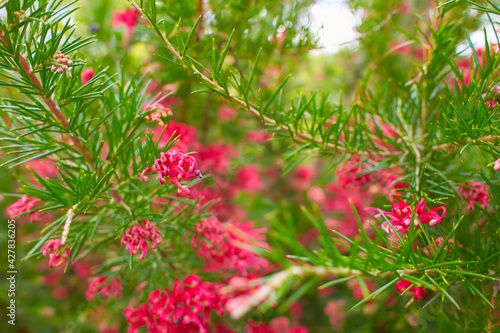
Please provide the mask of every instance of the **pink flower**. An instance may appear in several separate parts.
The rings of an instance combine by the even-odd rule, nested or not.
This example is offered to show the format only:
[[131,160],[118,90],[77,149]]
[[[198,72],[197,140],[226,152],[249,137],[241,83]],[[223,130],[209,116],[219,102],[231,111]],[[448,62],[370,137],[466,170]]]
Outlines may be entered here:
[[221,142],[217,142],[209,145],[209,146],[200,148],[197,154],[197,158],[204,167],[205,170],[209,170],[210,172],[219,174],[226,172],[229,166],[231,158],[237,155],[234,145],[225,144]]
[[314,179],[316,175],[313,169],[308,166],[304,165],[300,165],[292,175],[292,177],[290,177],[291,187],[297,191],[301,191],[310,188],[312,180]]
[[[169,116],[172,116],[172,111],[168,108],[164,107],[162,104],[155,102],[151,103],[153,104],[148,104],[144,107],[144,111],[147,112],[152,111],[145,117],[146,121],[151,122],[158,121],[159,125],[163,127],[163,122],[161,118],[165,118]],[[167,139],[169,138],[168,136]]]
[[366,163],[361,165],[360,164],[361,160],[358,156],[353,156],[352,159],[345,164],[344,167],[337,169],[337,175],[339,183],[343,186],[346,186],[352,184],[358,187],[362,187],[370,184],[373,180],[372,174],[366,171],[367,168]]
[[139,13],[134,9],[126,9],[122,10],[117,10],[113,11],[112,16],[112,24],[113,28],[118,29],[122,26],[126,26],[125,27],[128,33],[129,33],[135,28],[138,23],[139,17]]
[[262,144],[267,142],[271,137],[272,139],[272,135],[264,130],[259,130],[255,131],[251,131],[247,132],[247,139],[251,142],[258,144]]
[[140,178],[145,182],[149,181],[145,175],[149,173],[157,172],[160,184],[165,184],[167,180],[163,177],[168,177],[171,183],[179,188],[179,192],[181,192],[185,195],[189,195],[191,192],[188,187],[180,184],[179,180],[190,180],[195,177],[202,178],[202,174],[197,169],[197,164],[195,158],[189,155],[172,151],[165,152],[162,152],[160,158],[155,160],[154,166],[150,168],[146,168],[141,174]]
[[[43,178],[55,178],[59,176],[59,173],[57,167],[54,162],[51,161],[46,159],[38,159],[27,162],[23,165],[29,168],[33,169],[36,173],[38,175]],[[32,182],[34,183],[37,181],[35,180]]]
[[218,110],[218,119],[224,122],[230,121],[231,120],[237,117],[237,111],[227,106],[221,106]]
[[242,190],[248,193],[259,191],[263,189],[264,185],[260,174],[256,165],[254,164],[249,164],[244,167],[238,171],[237,176],[238,180],[236,181]]
[[88,82],[93,78],[95,74],[95,70],[93,68],[89,68],[87,69],[82,71],[81,73],[81,77],[82,85],[84,85]]
[[344,308],[345,304],[345,300],[340,300],[336,301],[332,301],[328,302],[327,306],[325,307],[324,312],[329,318],[332,329],[336,331],[340,331],[344,325],[345,315],[345,310]]
[[[382,223],[382,228],[388,233],[395,232],[391,226],[391,225],[399,232],[408,232],[410,225],[413,211],[415,212],[414,219],[414,225],[417,227],[418,223],[425,224],[429,224],[430,226],[434,226],[440,223],[446,212],[445,206],[441,206],[428,211],[426,211],[425,200],[423,197],[413,210],[408,204],[398,197],[391,197],[392,212],[386,212],[376,208],[368,208],[369,210],[373,210],[379,212],[375,217],[376,218],[384,217],[389,220]],[[441,214],[437,213],[441,210]]]
[[500,171],[500,159],[497,159],[494,165],[494,170],[496,171]]
[[147,241],[151,242],[152,244],[151,248],[154,249],[162,242],[162,238],[159,233],[159,228],[153,226],[151,222],[147,220],[142,220],[142,227],[136,224],[131,228],[127,229],[125,233],[122,236],[121,240],[121,244],[126,247],[129,251],[131,255],[135,255],[142,251],[140,258],[142,260],[144,259],[148,250],[148,245]]
[[7,207],[6,212],[10,217],[12,219],[22,214],[29,213],[30,217],[30,222],[33,223],[39,219],[40,211],[37,210],[33,211],[33,209],[37,207],[41,202],[40,200],[27,195],[23,195],[20,199],[11,205]]
[[101,277],[97,277],[93,279],[88,288],[86,292],[86,296],[87,300],[93,300],[97,294],[101,294],[103,298],[109,298],[110,296],[116,298],[121,298],[121,285],[120,278],[118,277],[112,280],[111,283],[107,284],[106,283],[108,276],[103,276]]
[[[159,148],[163,148],[168,141],[171,136],[175,133],[174,138],[179,136],[179,140],[176,144],[176,149],[183,151],[188,151],[193,148],[197,148],[198,144],[196,137],[197,135],[196,127],[188,126],[183,123],[179,123],[172,119],[168,123],[162,136],[160,141]],[[155,142],[160,139],[160,136],[163,130],[163,127],[159,126],[154,129],[153,139]]]
[[[395,287],[398,292],[401,293],[403,292],[411,286],[413,285],[412,283],[406,280],[402,279],[396,283]],[[407,291],[413,293],[414,293],[413,298],[414,300],[418,300],[421,296],[423,296],[425,292],[423,287],[419,286],[413,286]]]
[[473,181],[469,181],[462,187],[458,188],[459,192],[469,203],[469,210],[474,210],[474,202],[478,202],[484,204],[484,209],[488,209],[489,196],[488,191],[488,186]]
[[206,333],[209,329],[210,312],[213,310],[217,312],[219,316],[223,315],[224,311],[221,305],[223,300],[218,293],[215,285],[208,282],[202,282],[197,275],[189,275],[181,283],[178,279],[174,284],[171,291],[167,288],[154,291],[149,295],[148,302],[139,305],[135,308],[127,308],[123,311],[127,321],[130,325],[129,330],[130,333],[137,332],[140,327],[148,325],[148,332],[163,332],[192,333],[199,332]]
[[[423,249],[424,252],[429,255],[434,255],[438,252],[440,247],[443,245],[444,241],[444,237],[440,236],[434,240],[435,244],[431,244]],[[454,240],[455,239],[451,238],[448,241],[449,246],[454,244]],[[448,253],[452,253],[451,252],[449,248],[448,245],[445,245],[445,249]],[[462,245],[459,243],[457,243],[458,246]]]
[[49,267],[52,268],[60,265],[64,263],[68,258],[71,250],[69,246],[62,253],[61,250],[64,246],[61,240],[57,239],[58,240],[52,239],[54,240],[48,240],[41,249],[42,256],[49,256]]
[[[192,243],[192,248],[196,250],[199,257],[204,259],[205,268],[209,271],[219,271],[239,269],[245,277],[249,268],[257,269],[267,266],[268,262],[255,254],[254,251],[255,246],[268,247],[267,243],[264,242],[266,229],[252,229],[254,223],[250,222],[244,225],[234,223],[223,224],[215,217],[208,217],[195,224],[195,229],[197,233],[193,236]],[[199,239],[200,235],[204,239]]]

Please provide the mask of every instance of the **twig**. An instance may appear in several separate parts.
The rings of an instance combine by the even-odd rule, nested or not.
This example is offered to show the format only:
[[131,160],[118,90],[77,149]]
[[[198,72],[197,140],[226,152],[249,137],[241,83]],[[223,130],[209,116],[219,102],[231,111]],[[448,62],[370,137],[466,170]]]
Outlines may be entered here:
[[[47,97],[44,93],[42,84],[32,70],[28,63],[26,59],[22,54],[18,53],[19,63],[23,71],[27,76],[32,83],[36,86],[43,100],[51,112],[64,128],[69,131],[69,123],[60,110],[59,106],[55,102],[51,97]],[[89,152],[84,149],[80,141],[75,137],[70,134],[69,137],[77,151],[83,156],[92,164],[93,159]],[[2,30],[0,28],[0,39],[8,48],[9,44],[8,41]]]

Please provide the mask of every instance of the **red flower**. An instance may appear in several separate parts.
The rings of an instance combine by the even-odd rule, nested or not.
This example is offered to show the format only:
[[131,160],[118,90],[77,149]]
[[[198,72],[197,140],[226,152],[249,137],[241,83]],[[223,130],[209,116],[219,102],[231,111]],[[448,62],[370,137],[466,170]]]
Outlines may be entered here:
[[[412,283],[406,280],[402,279],[396,283],[395,287],[398,292],[401,293],[413,285]],[[408,291],[413,293],[415,294],[413,296],[414,300],[418,300],[421,296],[423,296],[425,292],[423,287],[419,286],[413,286]]]
[[41,212],[37,210],[33,211],[36,206],[42,202],[39,199],[31,197],[27,195],[23,195],[20,199],[11,205],[7,207],[6,211],[7,215],[9,215],[11,219],[18,216],[29,212],[30,218],[30,222],[33,223],[38,220],[40,213]]
[[[394,232],[392,226],[399,232],[408,232],[410,225],[413,211],[414,209],[414,225],[417,227],[418,223],[425,224],[429,224],[430,226],[434,226],[440,223],[446,212],[445,206],[441,206],[428,211],[426,211],[425,200],[423,197],[413,210],[405,201],[397,197],[391,197],[392,212],[386,212],[376,208],[368,208],[369,210],[373,210],[380,213],[374,216],[377,218],[384,216],[389,220],[382,223],[382,228],[388,233]],[[441,214],[436,213],[441,210]]]
[[181,282],[177,279],[171,291],[167,288],[160,290],[156,290],[149,295],[148,302],[139,305],[135,308],[127,308],[124,312],[127,321],[130,325],[129,330],[130,333],[137,332],[138,328],[148,325],[148,332],[164,332],[183,333],[208,332],[209,327],[210,311],[215,310],[221,317],[224,313],[222,306],[222,297],[217,293],[215,284],[207,282],[202,282],[197,275],[189,275]]
[[[263,242],[266,236],[261,235],[267,229],[252,229],[253,223],[251,222],[245,225],[241,225],[234,223],[223,224],[215,217],[208,217],[195,224],[195,229],[197,233],[193,237],[192,242],[192,246],[197,252],[199,257],[204,259],[205,268],[209,271],[219,271],[239,269],[245,277],[249,268],[257,269],[267,266],[268,262],[255,254],[253,250],[256,246],[268,247],[267,243]],[[205,239],[198,239],[200,235]]]
[[65,251],[61,252],[60,251],[64,246],[61,240],[57,239],[58,240],[48,240],[41,249],[41,252],[43,256],[49,255],[49,267],[52,268],[55,266],[59,266],[65,262],[69,256],[70,252],[70,247],[67,247]]
[[[196,149],[198,146],[197,137],[196,139],[197,134],[196,127],[188,126],[183,123],[179,123],[174,120],[170,120],[166,127],[162,137],[160,141],[159,148],[163,148],[168,141],[171,136],[175,133],[174,137],[179,137],[179,140],[176,144],[176,149],[183,151],[188,151],[194,148]],[[153,141],[158,141],[163,130],[163,127],[159,126],[154,129]],[[163,102],[166,100],[162,100],[160,103],[166,108],[168,108]]]
[[197,154],[197,158],[204,167],[204,170],[208,170],[212,173],[218,173],[218,174],[226,172],[229,166],[231,158],[237,155],[234,146],[229,144],[225,144],[221,142],[213,143],[206,147],[200,148]]
[[494,166],[494,170],[496,171],[500,171],[500,159],[497,159],[495,162]]
[[489,196],[488,191],[488,186],[472,181],[468,181],[464,187],[458,187],[459,192],[469,203],[469,210],[474,210],[474,202],[478,202],[484,204],[484,209],[488,209]]
[[237,111],[227,106],[221,106],[218,110],[218,119],[221,121],[226,122],[231,120],[237,117]]
[[113,11],[112,15],[112,24],[113,28],[118,29],[123,25],[127,30],[129,34],[136,26],[138,22],[139,18],[139,13],[134,9],[125,9],[120,11],[118,10]]
[[[147,112],[152,111],[145,117],[146,121],[151,122],[158,121],[159,125],[163,127],[163,122],[161,118],[165,118],[169,116],[172,116],[172,111],[168,108],[164,107],[161,103],[156,102],[152,102],[154,103],[148,104],[144,107],[144,111]],[[168,135],[167,139],[170,137]]]
[[82,85],[84,85],[88,82],[93,78],[95,74],[95,70],[93,68],[89,68],[81,72],[81,77]]
[[97,277],[93,279],[88,288],[86,292],[86,296],[87,300],[93,300],[97,294],[101,294],[103,298],[108,298],[111,296],[115,298],[121,298],[121,285],[120,278],[118,277],[112,280],[111,283],[107,284],[106,283],[108,276],[103,276],[101,277]]
[[238,180],[237,182],[241,189],[249,193],[262,190],[264,186],[261,176],[256,165],[254,164],[249,164],[244,167],[238,171],[237,176]]
[[157,172],[160,184],[165,184],[167,180],[163,177],[168,177],[171,183],[175,185],[179,188],[179,192],[181,192],[185,195],[189,195],[191,192],[188,187],[180,184],[179,180],[189,180],[195,177],[203,178],[199,170],[197,170],[197,165],[196,160],[192,156],[172,151],[165,152],[167,153],[162,152],[160,158],[155,160],[154,166],[151,168],[147,168],[142,172],[140,177],[145,183],[149,180],[145,175],[149,173]]
[[150,221],[144,220],[142,223],[142,227],[137,224],[130,228],[123,234],[121,240],[121,244],[127,248],[132,255],[136,255],[140,252],[142,252],[140,259],[142,260],[144,259],[148,249],[148,245],[147,241],[150,241],[152,244],[151,248],[155,249],[157,245],[162,242],[162,237],[158,234],[159,230],[158,227],[154,227]]
[[251,142],[258,144],[262,144],[267,142],[271,137],[272,139],[272,134],[269,133],[264,130],[257,130],[255,131],[251,131],[247,132],[247,139]]

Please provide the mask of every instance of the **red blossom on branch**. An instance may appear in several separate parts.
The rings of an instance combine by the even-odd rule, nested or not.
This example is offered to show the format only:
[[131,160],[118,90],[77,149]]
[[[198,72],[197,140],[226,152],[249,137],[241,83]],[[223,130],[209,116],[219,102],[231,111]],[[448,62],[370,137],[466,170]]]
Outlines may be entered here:
[[85,295],[87,300],[93,300],[97,294],[101,294],[102,298],[107,298],[111,297],[116,298],[121,298],[121,282],[119,277],[115,278],[108,284],[106,283],[109,277],[110,276],[100,276],[102,277],[97,277],[93,279],[88,288]]
[[29,213],[30,217],[30,222],[33,223],[39,219],[40,211],[37,210],[33,211],[33,209],[37,207],[41,202],[40,200],[27,195],[23,195],[20,199],[11,205],[7,207],[6,212],[10,217],[12,219],[17,216],[27,213]]
[[152,244],[151,248],[154,249],[162,242],[162,238],[159,233],[159,228],[153,226],[151,222],[145,219],[142,223],[142,227],[136,224],[131,228],[127,229],[125,233],[122,236],[121,240],[121,244],[126,247],[129,251],[131,255],[135,255],[142,251],[140,258],[142,260],[144,259],[148,250],[148,245],[147,241],[151,242]]
[[[379,213],[374,217],[379,218],[383,216],[389,221],[382,222],[382,228],[388,233],[394,232],[393,228],[391,228],[391,224],[397,232],[406,232],[409,230],[413,211],[414,213],[414,225],[417,227],[418,223],[425,224],[429,224],[430,226],[434,226],[440,223],[446,212],[445,206],[442,206],[426,211],[425,198],[421,199],[415,208],[410,207],[408,204],[398,197],[391,197],[391,201],[392,211],[390,212],[383,211],[378,208],[368,208],[369,210],[373,210]],[[441,214],[437,213],[441,210]]]
[[[231,222],[225,225],[220,222],[216,217],[208,217],[195,224],[195,231],[198,233],[193,236],[192,242],[192,246],[197,252],[198,256],[204,259],[205,268],[209,271],[240,270],[245,277],[249,268],[256,269],[267,266],[268,262],[254,253],[255,246],[268,247],[267,243],[264,242],[265,236],[261,234],[266,232],[266,228],[253,229],[253,223],[243,224],[238,224]],[[204,239],[199,239],[200,235]]]
[[52,268],[58,266],[62,264],[66,261],[69,256],[71,250],[68,246],[65,251],[60,252],[64,245],[60,239],[55,240],[48,240],[41,249],[42,256],[49,256],[49,267]]
[[196,177],[202,178],[202,174],[197,169],[197,163],[194,157],[173,151],[166,152],[162,152],[160,158],[155,160],[154,166],[150,168],[146,168],[141,174],[140,178],[145,182],[149,181],[145,175],[149,173],[157,172],[160,184],[166,184],[166,177],[170,178],[170,182],[178,187],[180,192],[188,196],[191,192],[188,187],[180,184],[179,180],[190,180]]
[[124,310],[124,314],[128,323],[130,324],[129,333],[137,332],[140,327],[148,325],[148,332],[162,332],[183,333],[208,332],[209,326],[210,312],[214,309],[221,317],[224,313],[222,306],[222,299],[217,290],[216,285],[208,282],[202,282],[198,276],[193,274],[188,276],[181,282],[176,279],[171,291],[168,287],[162,290],[155,290],[149,295],[148,302],[139,305],[135,308],[128,307]]
[[84,85],[88,82],[93,78],[95,74],[95,70],[93,68],[89,68],[87,69],[82,71],[81,73],[81,77],[82,85]]
[[161,127],[163,124],[162,118],[165,118],[173,115],[171,109],[164,106],[161,103],[157,102],[152,102],[151,104],[147,104],[144,108],[145,113],[146,112],[151,112],[145,117],[146,121],[151,122],[157,121]]
[[[406,280],[402,279],[396,283],[395,287],[398,292],[401,293],[408,289],[409,287],[413,285],[412,283]],[[412,293],[414,293],[413,298],[414,300],[418,300],[421,296],[423,296],[425,292],[423,287],[419,286],[412,286],[408,291]]]
[[469,181],[462,187],[458,188],[459,192],[469,203],[469,210],[474,210],[474,202],[478,202],[483,204],[485,209],[487,209],[489,201],[488,186],[473,181]]

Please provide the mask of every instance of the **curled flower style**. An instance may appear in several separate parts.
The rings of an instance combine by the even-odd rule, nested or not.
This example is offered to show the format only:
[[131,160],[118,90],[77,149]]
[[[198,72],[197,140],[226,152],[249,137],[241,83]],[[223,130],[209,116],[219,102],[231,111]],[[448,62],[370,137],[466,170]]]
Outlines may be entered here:
[[171,183],[175,185],[179,188],[179,191],[185,195],[189,195],[191,192],[188,187],[180,184],[179,180],[190,180],[195,177],[202,178],[202,174],[197,169],[197,163],[194,157],[181,153],[173,151],[166,152],[162,152],[160,158],[155,160],[154,166],[150,168],[146,168],[141,174],[140,178],[145,182],[149,181],[145,175],[149,173],[157,172],[160,184],[165,184],[166,182],[165,176],[169,178]]
[[[412,283],[406,280],[402,279],[401,280],[397,282],[395,286],[396,290],[400,293],[404,292],[407,289],[412,285]],[[423,296],[425,292],[423,287],[419,286],[413,286],[408,291],[412,293],[414,293],[413,298],[415,300],[417,300]]]
[[484,209],[488,209],[489,196],[488,191],[488,186],[473,181],[469,181],[462,187],[458,188],[459,192],[469,203],[469,210],[474,210],[474,202],[478,202],[484,204]]
[[64,246],[61,240],[57,239],[58,240],[48,240],[41,249],[42,256],[49,256],[49,267],[52,268],[58,266],[62,264],[66,261],[69,256],[71,250],[69,246],[65,250],[61,252],[61,250]]
[[[255,246],[269,247],[264,241],[265,236],[261,235],[267,229],[253,229],[253,223],[239,225],[235,223],[222,224],[216,217],[208,217],[195,224],[195,231],[198,233],[193,236],[192,242],[192,246],[197,252],[198,256],[204,259],[205,268],[209,271],[213,271],[232,270],[239,269],[245,277],[249,268],[257,269],[267,266],[268,262],[258,256],[252,251]],[[198,239],[200,235],[205,239]]]
[[30,222],[33,223],[39,219],[40,211],[37,210],[31,211],[42,202],[38,199],[27,195],[23,195],[20,199],[8,207],[7,206],[6,213],[10,216],[8,217],[12,218],[29,212]]
[[148,250],[148,245],[147,241],[151,242],[152,244],[151,248],[154,249],[162,242],[162,238],[159,233],[159,228],[153,226],[151,222],[145,219],[142,223],[142,227],[136,223],[132,228],[127,229],[125,233],[122,236],[121,240],[121,244],[126,247],[129,251],[131,255],[135,255],[142,251],[140,258],[142,260],[144,259]]
[[108,297],[121,298],[121,282],[119,277],[114,279],[107,285],[108,276],[103,276],[101,277],[97,277],[93,279],[88,288],[86,292],[86,296],[87,300],[94,300],[97,294],[101,294],[103,298],[110,298]]
[[140,327],[147,325],[149,332],[165,332],[182,333],[208,332],[209,326],[210,312],[214,309],[220,316],[224,315],[224,311],[222,307],[222,298],[217,291],[216,285],[208,282],[204,282],[196,275],[189,275],[181,282],[177,279],[170,291],[169,288],[154,291],[149,295],[148,302],[139,305],[135,308],[128,308],[124,310],[124,314],[128,323],[130,324],[129,333],[137,332]]
[[382,228],[388,233],[394,232],[393,228],[399,232],[406,232],[409,230],[413,212],[414,210],[414,224],[416,227],[419,223],[424,224],[428,224],[431,226],[435,226],[441,222],[446,212],[445,206],[442,206],[426,211],[425,198],[422,198],[414,209],[401,199],[397,197],[391,197],[392,212],[386,212],[376,208],[368,208],[369,210],[373,210],[379,212],[374,218],[379,218],[383,216],[389,220],[382,223]]

